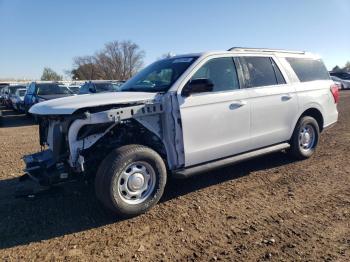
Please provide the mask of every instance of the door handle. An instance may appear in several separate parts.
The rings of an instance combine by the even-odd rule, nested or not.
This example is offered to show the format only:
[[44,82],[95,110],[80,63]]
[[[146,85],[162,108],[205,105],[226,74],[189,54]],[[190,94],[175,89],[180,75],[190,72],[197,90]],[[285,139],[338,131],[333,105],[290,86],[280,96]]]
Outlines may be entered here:
[[232,110],[238,108],[239,108],[247,104],[247,101],[241,100],[237,101],[234,101],[234,102],[230,104],[229,109]]
[[284,94],[286,95],[282,95],[281,100],[283,101],[287,101],[291,99],[292,99],[292,95],[288,94]]

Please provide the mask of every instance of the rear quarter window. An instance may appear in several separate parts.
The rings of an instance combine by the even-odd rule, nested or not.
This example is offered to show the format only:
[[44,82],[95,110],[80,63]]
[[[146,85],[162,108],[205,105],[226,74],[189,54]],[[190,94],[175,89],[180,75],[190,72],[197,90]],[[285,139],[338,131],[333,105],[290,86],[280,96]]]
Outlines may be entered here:
[[322,60],[313,59],[301,58],[286,58],[286,59],[289,63],[296,74],[300,81],[301,82],[313,81],[318,80],[329,80],[330,78],[329,74],[325,66],[322,61]]

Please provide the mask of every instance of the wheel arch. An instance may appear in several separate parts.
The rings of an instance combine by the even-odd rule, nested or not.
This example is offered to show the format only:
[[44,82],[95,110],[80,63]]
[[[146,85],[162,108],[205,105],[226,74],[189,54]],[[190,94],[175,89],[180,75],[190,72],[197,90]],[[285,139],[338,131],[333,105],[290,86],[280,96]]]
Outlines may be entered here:
[[322,113],[318,108],[314,107],[310,107],[302,112],[302,113],[299,117],[296,123],[303,117],[305,116],[309,116],[314,118],[317,122],[319,127],[319,131],[322,132],[323,130],[324,122],[324,118]]
[[145,126],[134,119],[130,119],[125,123],[117,125],[107,133],[90,148],[86,151],[86,155],[95,155],[96,153],[95,149],[99,150],[100,154],[98,162],[102,161],[111,151],[117,148],[127,145],[132,144],[136,144],[144,146],[149,148],[153,150],[161,156],[167,168],[168,168],[168,163],[167,159],[168,155],[166,148],[161,138],[155,133],[150,130]]

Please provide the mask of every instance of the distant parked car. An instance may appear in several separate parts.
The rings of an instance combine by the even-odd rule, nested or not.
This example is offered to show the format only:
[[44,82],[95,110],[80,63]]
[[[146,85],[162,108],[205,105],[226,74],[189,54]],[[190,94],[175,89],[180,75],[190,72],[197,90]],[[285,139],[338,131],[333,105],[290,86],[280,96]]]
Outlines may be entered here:
[[346,72],[330,72],[331,77],[332,76],[335,76],[341,79],[346,80],[350,80],[350,73]]
[[340,89],[350,89],[350,79],[348,80],[342,79],[336,76],[331,76],[331,79],[338,85]]
[[98,80],[94,81],[90,81],[86,82],[82,85],[80,89],[79,94],[89,94],[98,93],[111,92],[115,92],[120,91],[120,88],[123,83],[122,81],[113,81],[101,80]]
[[78,85],[72,85],[68,86],[69,90],[74,94],[79,94],[80,88],[82,86]]
[[8,102],[9,92],[8,86],[6,86],[1,90],[2,92],[1,101],[2,105],[8,106]]
[[10,85],[7,83],[0,83],[0,103],[1,105],[4,104],[5,91],[8,89],[6,88]]
[[4,101],[4,103],[7,107],[12,108],[12,97],[15,96],[16,90],[21,88],[25,88],[25,86],[23,85],[11,85],[7,87],[6,88],[6,95]]
[[26,91],[26,87],[24,85],[23,88],[20,88],[16,90],[15,94],[11,96],[12,107],[17,111],[24,111],[24,99]]
[[56,82],[32,82],[28,87],[27,91],[24,98],[24,109],[27,115],[31,106],[37,103],[45,101],[54,99],[73,95],[73,92],[67,87]]

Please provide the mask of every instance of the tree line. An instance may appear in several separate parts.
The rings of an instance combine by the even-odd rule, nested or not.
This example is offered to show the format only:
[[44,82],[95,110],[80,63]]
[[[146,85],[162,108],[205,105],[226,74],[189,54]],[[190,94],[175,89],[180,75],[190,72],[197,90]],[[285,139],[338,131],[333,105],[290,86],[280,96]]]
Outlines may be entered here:
[[[71,78],[73,80],[101,80],[105,79],[112,80],[127,80],[139,71],[142,67],[144,63],[143,61],[145,53],[137,44],[131,41],[113,41],[105,44],[104,48],[98,51],[93,55],[80,56],[73,58],[73,69],[68,71],[67,73]],[[63,77],[55,72],[51,69],[46,67],[43,72],[41,80],[54,81],[60,81]]]
[[350,61],[346,62],[346,63],[344,67],[340,67],[337,65],[331,70],[334,72],[350,72]]

